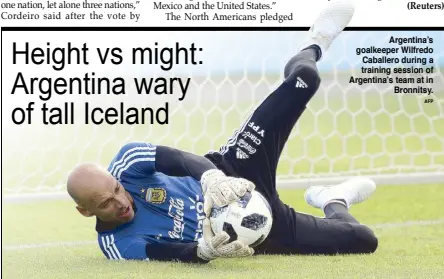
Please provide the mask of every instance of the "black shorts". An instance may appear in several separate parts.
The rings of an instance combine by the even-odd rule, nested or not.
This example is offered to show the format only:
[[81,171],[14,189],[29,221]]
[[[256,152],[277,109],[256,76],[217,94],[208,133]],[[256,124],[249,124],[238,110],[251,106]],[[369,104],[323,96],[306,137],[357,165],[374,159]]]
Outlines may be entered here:
[[268,201],[272,209],[273,219],[273,226],[267,239],[255,249],[255,254],[284,254],[333,253],[340,251],[345,251],[354,245],[352,239],[356,238],[355,224],[329,219],[319,218],[297,212],[292,208],[281,201],[276,189],[276,171],[281,153],[295,124],[304,111],[308,103],[319,87],[320,79],[316,67],[310,64],[299,63],[281,85],[263,101],[219,151],[206,154],[205,156],[227,175],[245,178],[255,183],[257,191],[261,193]]
[[228,141],[226,145],[222,146],[218,152],[209,153],[204,155],[228,174],[243,177],[255,183],[257,191],[261,192],[271,203],[278,197],[276,189],[276,171],[281,153],[295,124],[306,108],[307,104],[319,87],[320,79],[316,68],[311,66],[300,63],[278,88],[265,99],[254,111]]
[[[291,132],[297,121],[304,111],[308,103],[319,87],[320,79],[315,67],[301,63],[293,71],[276,90],[267,97],[246,120],[228,141],[226,145],[222,146],[218,152],[209,153],[204,156],[209,159],[220,169],[228,175],[245,178],[253,182],[256,186],[256,190],[262,194],[269,202],[273,212],[273,227],[269,236],[268,240],[278,239],[281,234],[289,234],[294,233],[293,210],[280,201],[276,188],[276,171],[280,156]],[[282,243],[284,247],[286,243]]]

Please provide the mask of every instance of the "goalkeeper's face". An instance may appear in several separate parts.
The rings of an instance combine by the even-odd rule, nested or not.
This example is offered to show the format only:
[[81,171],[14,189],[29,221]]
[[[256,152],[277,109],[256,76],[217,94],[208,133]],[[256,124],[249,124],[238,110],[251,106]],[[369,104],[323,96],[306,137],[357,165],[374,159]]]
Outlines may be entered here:
[[90,197],[84,205],[90,215],[94,215],[101,220],[105,222],[116,223],[125,223],[131,221],[134,217],[133,200],[130,194],[126,192],[123,186],[116,180],[114,178],[108,177],[111,178],[108,183],[103,183],[102,185],[98,185]]

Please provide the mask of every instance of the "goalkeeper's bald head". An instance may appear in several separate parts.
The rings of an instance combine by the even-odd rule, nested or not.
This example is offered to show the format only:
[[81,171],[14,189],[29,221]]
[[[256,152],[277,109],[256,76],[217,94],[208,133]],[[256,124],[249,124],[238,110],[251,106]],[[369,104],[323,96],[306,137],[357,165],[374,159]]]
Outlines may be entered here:
[[101,184],[106,183],[107,177],[109,174],[104,169],[99,166],[92,163],[86,163],[79,165],[69,174],[67,182],[67,189],[68,193],[78,205],[84,205],[87,203],[87,199],[93,195],[95,188],[100,188]]

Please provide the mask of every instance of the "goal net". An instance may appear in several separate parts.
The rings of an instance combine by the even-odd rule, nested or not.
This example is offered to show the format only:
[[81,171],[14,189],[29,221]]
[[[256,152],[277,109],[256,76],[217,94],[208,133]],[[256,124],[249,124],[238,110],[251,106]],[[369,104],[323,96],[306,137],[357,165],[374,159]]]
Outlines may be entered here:
[[[160,72],[155,67],[127,64],[107,70],[102,66],[90,65],[79,73],[95,71],[97,76],[108,74],[113,77],[120,75],[130,80],[135,77],[174,77],[191,78],[185,99],[178,102],[179,92],[163,98],[129,93],[123,97],[109,96],[62,96],[55,101],[60,107],[63,102],[88,103],[92,106],[116,107],[122,101],[129,106],[141,106],[160,107],[169,104],[169,125],[86,125],[79,105],[76,112],[76,122],[72,125],[45,125],[36,123],[29,125],[13,125],[9,122],[11,109],[3,113],[2,174],[3,199],[17,199],[65,196],[65,183],[68,172],[77,164],[85,161],[101,163],[106,167],[121,145],[131,141],[144,141],[171,146],[202,155],[210,150],[218,150],[241,124],[247,115],[282,81],[284,65],[294,52],[305,32],[173,32],[160,35],[156,32],[132,32],[112,35],[121,41],[107,41],[94,32],[88,32],[83,40],[90,43],[91,49],[98,46],[112,46],[133,47],[151,44],[155,41],[170,42],[180,41],[193,42],[204,50],[197,57],[204,62],[200,66],[176,65],[170,72]],[[283,153],[278,168],[278,187],[304,187],[315,184],[332,184],[351,176],[367,175],[384,184],[430,183],[444,180],[444,72],[444,53],[442,47],[436,47],[433,54],[426,56],[434,58],[434,67],[434,72],[426,75],[434,82],[423,86],[433,89],[434,94],[393,94],[394,84],[362,84],[350,83],[350,77],[384,76],[384,74],[362,74],[362,57],[356,55],[356,47],[387,46],[390,36],[412,36],[412,32],[349,32],[342,33],[319,64],[322,81],[321,87],[310,103],[294,129]],[[435,42],[429,47],[444,45],[444,32],[416,32],[414,36],[433,37]],[[48,34],[62,42],[68,40],[67,34]],[[11,103],[24,107],[26,102],[4,103],[5,107],[13,109]],[[406,74],[402,77],[420,77],[426,74]],[[36,67],[27,69],[27,73],[38,74]],[[9,78],[14,79],[18,69],[13,68]],[[9,82],[3,89],[7,94],[13,83]],[[383,67],[400,67],[401,63]],[[48,76],[61,74],[48,71]],[[128,84],[128,92],[135,89]],[[426,103],[429,98],[434,102]]]

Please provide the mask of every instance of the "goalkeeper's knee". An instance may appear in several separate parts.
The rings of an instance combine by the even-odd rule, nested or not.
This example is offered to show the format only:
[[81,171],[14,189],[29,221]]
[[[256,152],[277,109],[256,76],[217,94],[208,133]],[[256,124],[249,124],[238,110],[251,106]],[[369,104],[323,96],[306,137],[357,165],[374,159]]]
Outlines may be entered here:
[[356,236],[356,242],[353,246],[353,253],[371,253],[375,252],[378,246],[378,240],[377,238],[371,229],[366,226],[359,224],[351,224],[353,225]]
[[300,91],[302,89],[306,89],[310,92],[314,93],[318,90],[321,80],[318,70],[314,62],[310,60],[303,60],[295,63],[292,67],[291,71],[286,78],[284,82],[292,84],[296,91]]

